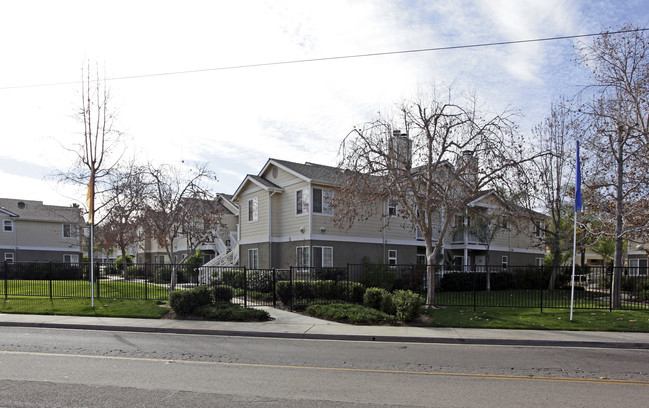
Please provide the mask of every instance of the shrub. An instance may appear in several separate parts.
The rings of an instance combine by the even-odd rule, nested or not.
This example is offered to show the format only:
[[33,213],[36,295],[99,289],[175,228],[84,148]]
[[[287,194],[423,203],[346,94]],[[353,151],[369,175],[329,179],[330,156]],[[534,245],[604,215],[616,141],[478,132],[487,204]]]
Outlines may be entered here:
[[230,302],[233,297],[233,289],[231,286],[223,285],[215,285],[212,290],[214,302]]
[[249,308],[245,308],[239,305],[222,303],[215,305],[203,305],[194,310],[195,315],[203,317],[209,320],[230,321],[264,321],[269,320],[270,317],[267,311],[258,309]]
[[234,288],[244,288],[244,271],[239,271],[230,270],[221,272],[221,278],[223,283],[230,286]]
[[401,321],[409,321],[414,319],[420,314],[420,309],[424,302],[421,296],[411,291],[397,290],[392,295],[392,299],[396,313],[396,318]]
[[365,290],[364,286],[358,282],[325,280],[303,281],[305,280],[296,280],[292,282],[292,292],[291,289],[291,281],[278,281],[276,285],[276,290],[277,296],[282,303],[289,304],[292,299],[300,301],[305,300],[319,299],[324,300],[342,300],[361,303]]
[[389,292],[385,291],[387,292],[382,297],[380,306],[380,310],[385,313],[392,315],[396,315],[396,311],[393,300],[393,295]]
[[372,287],[366,289],[363,299],[363,305],[380,311],[382,299],[385,293],[389,293],[385,289],[381,288]]
[[212,294],[210,288],[205,286],[199,286],[190,290],[181,290],[172,292],[170,296],[170,307],[177,313],[183,315],[192,314],[194,310],[201,306],[210,305],[212,302]]
[[394,317],[369,307],[353,304],[348,304],[335,303],[324,305],[313,305],[306,308],[305,313],[311,316],[325,319],[338,321],[355,324],[390,323],[394,322]]

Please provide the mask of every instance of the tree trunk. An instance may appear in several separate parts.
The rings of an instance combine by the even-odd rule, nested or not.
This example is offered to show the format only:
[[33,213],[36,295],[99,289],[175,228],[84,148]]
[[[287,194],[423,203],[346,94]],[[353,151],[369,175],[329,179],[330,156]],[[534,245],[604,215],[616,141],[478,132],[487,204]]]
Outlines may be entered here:
[[621,285],[623,261],[623,183],[624,179],[623,130],[621,127],[618,131],[617,150],[617,163],[616,208],[615,246],[615,256],[613,268],[612,291],[612,308],[617,309],[621,308]]
[[[550,278],[548,286],[548,291],[553,291],[555,287],[556,278],[558,274],[560,267],[560,259],[561,255],[560,244],[559,240],[560,240],[559,236],[555,235],[553,242],[553,251],[552,249],[553,256],[552,269]],[[572,255],[575,256],[575,254]]]

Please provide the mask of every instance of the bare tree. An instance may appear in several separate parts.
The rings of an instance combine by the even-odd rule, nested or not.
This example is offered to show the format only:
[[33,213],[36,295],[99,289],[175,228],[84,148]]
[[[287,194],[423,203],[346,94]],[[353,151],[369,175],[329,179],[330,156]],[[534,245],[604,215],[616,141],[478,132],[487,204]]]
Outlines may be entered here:
[[173,291],[177,283],[177,274],[175,258],[175,242],[183,234],[199,235],[194,229],[205,229],[205,223],[190,222],[201,217],[211,216],[211,224],[217,224],[219,215],[213,211],[206,211],[206,208],[212,205],[216,208],[214,198],[204,185],[207,180],[215,178],[213,172],[208,169],[206,165],[199,165],[187,171],[168,165],[155,166],[149,163],[145,169],[147,179],[146,206],[143,221],[146,233],[156,241],[165,251],[172,263],[172,271],[169,292]]
[[115,117],[111,103],[110,92],[105,80],[101,78],[97,69],[94,76],[91,75],[90,63],[82,70],[80,107],[75,116],[83,125],[83,138],[81,142],[71,147],[63,147],[77,157],[72,168],[55,174],[56,178],[63,182],[88,186],[88,216],[91,224],[97,224],[101,222],[94,219],[95,212],[102,210],[103,200],[95,200],[95,196],[101,196],[106,192],[103,183],[119,162],[120,156],[114,157],[121,140],[121,133],[113,128]]
[[[107,199],[104,209],[105,217],[97,233],[104,242],[115,245],[119,248],[122,258],[126,258],[128,248],[137,243],[141,238],[139,232],[145,204],[146,183],[144,170],[131,161],[127,166],[119,168],[108,177]],[[128,280],[128,272],[127,263],[123,261],[122,265],[124,278]]]
[[400,109],[407,135],[401,134],[390,121],[379,119],[347,135],[340,148],[341,190],[334,198],[335,214],[334,222],[346,228],[381,212],[381,205],[375,205],[389,199],[396,201],[403,217],[411,221],[424,238],[427,262],[427,305],[435,305],[434,270],[439,260],[445,237],[453,225],[455,215],[463,215],[468,203],[477,197],[483,189],[489,188],[506,177],[508,172],[516,170],[522,159],[523,141],[517,134],[508,114],[488,116],[478,110],[474,97],[462,98],[460,102],[450,93],[443,101],[433,96],[429,102],[418,101],[401,105]]
[[[533,128],[532,132],[537,142],[533,147],[538,153],[538,158],[526,164],[526,171],[519,173],[521,177],[518,181],[522,194],[518,195],[521,204],[526,210],[544,242],[550,248],[552,263],[552,271],[547,290],[554,290],[556,277],[560,270],[563,252],[572,249],[573,228],[571,205],[574,201],[574,180],[575,152],[571,147],[581,134],[579,123],[568,102],[563,99],[551,104],[549,116]],[[538,209],[548,216],[545,220],[538,217]]]
[[592,100],[584,104],[582,110],[589,123],[586,134],[585,153],[592,159],[583,183],[589,188],[595,190],[601,198],[591,203],[596,213],[603,217],[600,225],[612,225],[603,218],[615,220],[609,233],[615,241],[613,292],[613,307],[619,308],[621,304],[621,282],[624,257],[624,239],[646,236],[649,229],[649,212],[646,204],[649,188],[649,86],[649,42],[642,31],[637,30],[620,34],[605,34],[597,38],[590,44],[582,44],[578,49],[582,62],[592,71],[594,83],[584,91],[592,91]]

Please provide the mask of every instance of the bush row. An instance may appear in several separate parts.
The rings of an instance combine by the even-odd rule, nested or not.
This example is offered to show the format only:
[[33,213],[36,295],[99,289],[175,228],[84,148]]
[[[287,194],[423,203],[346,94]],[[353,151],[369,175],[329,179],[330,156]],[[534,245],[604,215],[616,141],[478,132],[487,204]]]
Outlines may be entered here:
[[398,321],[409,321],[414,319],[419,315],[421,306],[425,303],[423,299],[420,295],[409,290],[397,290],[391,293],[382,288],[368,288],[365,292],[363,299],[363,304],[367,307],[375,309],[390,315],[395,315]]
[[201,286],[188,290],[177,290],[171,293],[169,302],[172,309],[177,313],[183,315],[193,314],[195,310],[203,306],[208,306],[218,302],[230,302],[233,296],[233,291],[232,287],[219,285],[213,287],[205,286]]
[[281,302],[288,304],[293,300],[306,301],[315,299],[330,300],[338,300],[356,303],[361,303],[365,292],[365,288],[361,283],[349,281],[324,280],[310,281],[296,280],[292,282],[285,280],[277,282],[277,295]]
[[[545,268],[541,269],[535,268],[525,268],[512,271],[494,271],[489,274],[490,278],[491,290],[527,290],[545,288],[549,285],[551,274],[551,269]],[[450,272],[443,275],[438,284],[438,291],[443,292],[480,291],[486,290],[487,276],[487,272]],[[571,275],[561,271],[557,275],[555,281],[555,288],[560,289],[570,287]]]

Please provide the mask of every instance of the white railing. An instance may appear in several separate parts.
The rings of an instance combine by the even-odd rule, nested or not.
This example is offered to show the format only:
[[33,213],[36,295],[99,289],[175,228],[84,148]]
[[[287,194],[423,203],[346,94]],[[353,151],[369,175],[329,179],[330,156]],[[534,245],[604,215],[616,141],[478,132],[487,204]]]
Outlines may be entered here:
[[[236,266],[239,261],[239,246],[237,242],[234,248],[230,251],[225,252],[212,259],[199,268],[198,280],[199,284],[209,284],[213,280],[212,271],[213,267]],[[219,279],[221,279],[221,271],[219,268]]]

